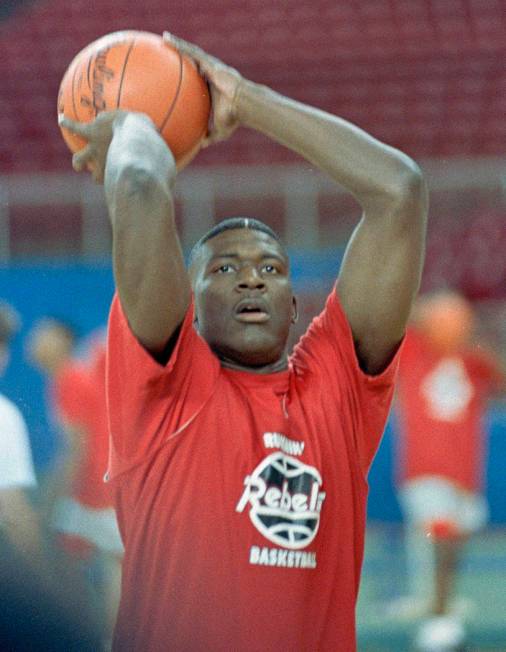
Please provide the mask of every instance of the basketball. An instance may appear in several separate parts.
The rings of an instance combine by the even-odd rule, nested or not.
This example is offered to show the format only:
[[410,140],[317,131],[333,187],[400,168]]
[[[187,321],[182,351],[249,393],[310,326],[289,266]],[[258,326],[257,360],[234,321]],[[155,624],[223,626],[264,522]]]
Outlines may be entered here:
[[[158,35],[140,31],[122,31],[109,34],[91,43],[77,54],[68,67],[61,82],[58,97],[58,113],[74,121],[90,122],[101,112],[118,108],[147,114],[151,118],[161,135],[167,143],[180,167],[190,160],[199,149],[202,138],[206,136],[211,105],[208,87],[191,60],[181,54]],[[61,127],[63,138],[73,153],[85,147],[85,140]]]

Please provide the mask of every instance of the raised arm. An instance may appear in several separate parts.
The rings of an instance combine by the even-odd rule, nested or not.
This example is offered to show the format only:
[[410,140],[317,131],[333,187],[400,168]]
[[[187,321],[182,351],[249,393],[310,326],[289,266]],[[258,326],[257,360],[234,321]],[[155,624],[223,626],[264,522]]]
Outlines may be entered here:
[[347,247],[336,287],[353,332],[358,356],[363,367],[369,374],[383,370],[402,338],[412,303],[418,289],[423,261],[426,224],[427,196],[421,172],[415,163],[401,152],[381,143],[345,120],[286,98],[268,89],[246,82],[241,87],[237,103],[238,116],[243,124],[256,129],[297,152],[352,193],[363,208],[362,218]]
[[222,105],[218,129],[211,136],[211,141],[227,135],[238,125],[253,128],[298,153],[353,194],[363,208],[363,215],[348,245],[336,287],[353,332],[357,351],[362,366],[368,373],[376,373],[382,370],[392,356],[403,335],[413,299],[418,289],[423,261],[427,206],[427,193],[422,175],[417,165],[407,156],[375,139],[348,122],[333,115],[287,98],[267,88],[241,78],[237,72],[193,46],[173,37],[169,37],[182,50],[194,59],[211,83],[211,88],[228,97],[228,104]]
[[140,114],[115,111],[100,114],[92,124],[81,124],[63,119],[62,125],[85,138],[89,145],[73,157],[75,170],[91,169],[96,180],[104,184],[113,237],[113,265],[116,284],[123,309],[133,332],[144,347],[156,355],[161,353],[182,321],[190,301],[190,285],[175,224],[172,188],[176,173],[176,167],[172,154],[149,118]]

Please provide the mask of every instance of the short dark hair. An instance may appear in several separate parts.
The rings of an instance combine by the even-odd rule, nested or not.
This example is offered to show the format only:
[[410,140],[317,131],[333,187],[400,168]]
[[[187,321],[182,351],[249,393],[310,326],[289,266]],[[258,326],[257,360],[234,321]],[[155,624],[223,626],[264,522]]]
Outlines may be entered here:
[[0,344],[7,344],[12,337],[21,327],[21,320],[17,311],[9,304],[3,301],[0,301]]
[[188,266],[191,267],[195,260],[201,247],[208,241],[225,231],[236,229],[250,229],[260,231],[267,234],[275,240],[284,248],[279,235],[270,227],[259,219],[248,217],[241,217],[233,217],[225,219],[220,222],[213,227],[199,239],[191,249],[188,259]]

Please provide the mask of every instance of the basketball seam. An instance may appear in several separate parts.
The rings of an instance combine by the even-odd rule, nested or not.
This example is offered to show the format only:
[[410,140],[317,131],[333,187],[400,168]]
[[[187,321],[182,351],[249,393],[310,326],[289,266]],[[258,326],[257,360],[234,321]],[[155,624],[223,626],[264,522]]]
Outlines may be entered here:
[[74,118],[75,120],[79,120],[77,113],[75,102],[75,82],[78,69],[78,68],[77,64],[76,66],[73,73],[72,80],[72,106],[74,114]]
[[120,107],[122,88],[126,69],[128,61],[136,40],[137,39],[133,38],[126,55],[122,70],[120,82],[119,84],[117,100],[116,104],[116,108]]
[[88,60],[87,73],[87,78],[88,86],[90,90],[90,93],[92,90],[92,86],[90,77],[91,71],[92,60],[94,59],[93,55],[91,55]]
[[161,125],[158,129],[159,133],[162,133],[173,111],[181,88],[183,75],[183,58],[180,52],[178,51],[180,66],[180,72],[178,84],[176,90],[176,92],[171,104],[168,109],[167,113]]

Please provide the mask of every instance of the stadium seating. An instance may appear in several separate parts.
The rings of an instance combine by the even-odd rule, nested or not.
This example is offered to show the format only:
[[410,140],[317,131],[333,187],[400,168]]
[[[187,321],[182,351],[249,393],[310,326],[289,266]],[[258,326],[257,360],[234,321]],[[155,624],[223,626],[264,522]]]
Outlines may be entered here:
[[[179,0],[168,3],[163,0],[101,0],[99,8],[86,0],[31,0],[0,22],[0,175],[70,171],[70,156],[56,125],[56,98],[59,82],[68,63],[82,47],[102,34],[119,29],[134,28],[160,32],[165,28],[194,41],[239,69],[248,77],[351,120],[418,159],[444,157],[504,156],[506,121],[505,13],[503,0],[388,0],[349,0],[343,3],[330,0],[269,2],[265,0]],[[438,286],[443,281],[458,286],[476,300],[505,295],[504,220],[497,197],[481,197],[475,187],[439,198],[433,191],[424,289]],[[84,225],[79,194],[74,205],[33,205],[19,201],[10,208],[10,256],[82,254]],[[253,131],[241,130],[227,143],[217,145],[198,155],[195,166],[285,163],[297,162],[296,156]],[[345,240],[356,220],[357,208],[345,198],[322,193],[318,198],[318,243],[334,244]],[[267,214],[281,232],[286,218],[282,187],[278,195],[261,198],[216,197],[214,209],[221,217],[239,211]],[[50,229],[51,221],[59,223],[58,234]],[[105,246],[92,243],[94,255]]]
[[[384,3],[373,0],[319,0],[309,4],[291,0],[273,4],[265,0],[189,0],[167,3],[163,0],[103,0],[97,5],[86,0],[36,0],[26,4],[0,24],[0,78],[3,84],[0,99],[0,174],[68,169],[69,158],[56,125],[56,96],[60,78],[74,54],[92,40],[106,32],[132,27],[159,32],[166,28],[198,43],[242,70],[243,74],[298,98],[337,113],[370,130],[375,135],[415,156],[502,155],[506,124],[505,14],[502,0],[460,0],[450,3],[439,0],[393,0]],[[294,161],[293,156],[255,133],[241,132],[229,146],[212,148],[199,157],[198,165]]]

